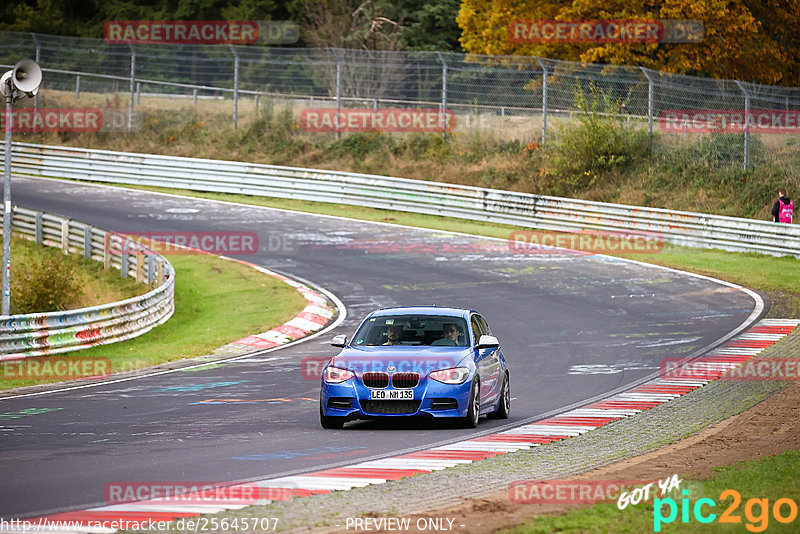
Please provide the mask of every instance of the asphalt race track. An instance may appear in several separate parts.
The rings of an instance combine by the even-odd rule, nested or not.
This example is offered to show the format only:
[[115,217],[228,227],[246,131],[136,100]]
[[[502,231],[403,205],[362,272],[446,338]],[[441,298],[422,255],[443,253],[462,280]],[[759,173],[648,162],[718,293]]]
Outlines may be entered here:
[[[42,412],[14,419],[0,419],[0,517],[26,517],[104,504],[104,485],[117,481],[216,481],[245,480],[306,471],[447,441],[532,418],[611,391],[656,372],[662,358],[688,355],[722,338],[744,322],[757,304],[744,292],[689,275],[598,256],[567,253],[514,254],[504,242],[424,230],[56,181],[15,177],[12,198],[16,205],[63,215],[110,230],[126,233],[180,231],[251,231],[259,234],[260,252],[240,258],[312,282],[334,293],[348,308],[345,323],[325,335],[297,345],[202,370],[192,370],[36,396],[0,399],[0,414],[32,409]],[[502,345],[512,373],[512,413],[510,421],[482,421],[476,431],[418,422],[399,427],[373,422],[350,423],[341,431],[322,430],[318,421],[318,381],[304,377],[299,367],[302,357],[333,355],[328,339],[341,332],[350,336],[363,315],[380,306],[434,304],[478,309],[486,317]]]

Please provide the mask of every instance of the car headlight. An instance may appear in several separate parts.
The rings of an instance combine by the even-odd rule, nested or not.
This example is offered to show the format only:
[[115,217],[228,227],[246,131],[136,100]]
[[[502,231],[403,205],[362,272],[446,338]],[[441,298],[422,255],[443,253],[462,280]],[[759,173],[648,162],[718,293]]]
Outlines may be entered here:
[[460,367],[452,367],[454,368],[441,369],[431,372],[429,376],[435,380],[447,384],[459,384],[464,382],[468,377],[470,372],[468,368]]
[[354,377],[354,373],[348,370],[342,369],[335,367],[329,366],[325,368],[324,375],[324,381],[328,383],[340,383],[350,379]]

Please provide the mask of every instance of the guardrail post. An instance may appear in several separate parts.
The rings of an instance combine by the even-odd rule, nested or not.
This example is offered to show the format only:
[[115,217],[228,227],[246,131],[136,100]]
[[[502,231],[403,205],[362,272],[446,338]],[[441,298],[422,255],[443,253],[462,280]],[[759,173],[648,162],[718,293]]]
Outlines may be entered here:
[[84,230],[84,244],[83,249],[84,247],[83,254],[85,259],[91,259],[91,227],[85,225]]
[[233,95],[233,129],[236,130],[238,121],[238,103],[239,81],[239,70],[240,60],[235,48],[232,44],[229,44],[230,49],[234,57],[234,88]]
[[147,270],[147,283],[152,284],[155,278],[155,257],[151,255],[148,255]]
[[127,279],[129,275],[129,255],[127,251],[127,246],[123,246],[125,247],[121,256],[121,276],[123,279]]
[[63,219],[61,222],[61,245],[62,251],[64,255],[69,255],[69,219]]
[[338,127],[341,109],[341,59],[335,48],[330,48],[335,57],[336,61],[336,78],[335,93],[337,110],[336,121],[335,123],[336,127],[336,138],[339,139],[341,134]]
[[747,170],[749,165],[750,132],[750,94],[739,80],[734,81],[745,96],[745,122],[744,145],[744,170]]
[[135,82],[136,62],[136,53],[132,44],[128,44],[131,53],[130,66],[130,96],[128,123],[128,131],[132,130],[133,123],[134,101]]
[[[35,33],[31,32],[32,38],[35,44],[35,62],[41,66],[41,47],[38,39]],[[34,111],[38,110],[39,104],[39,96],[38,91],[34,99]]]
[[77,99],[81,98],[80,97],[80,75],[76,75],[75,97]]
[[650,75],[644,67],[640,67],[640,69],[648,81],[648,129],[649,151],[649,157],[652,158],[653,136],[653,128],[654,84]]
[[143,271],[144,255],[142,250],[138,249],[137,248],[136,265],[136,279],[137,283],[143,283]]
[[110,252],[112,244],[111,241],[111,233],[105,231],[103,240],[104,244],[103,249],[103,262],[104,270],[110,269],[112,263],[111,260],[111,252]]
[[442,65],[442,81],[440,113],[440,121],[442,121],[442,138],[446,139],[446,122],[444,119],[446,113],[447,101],[447,88],[448,68],[442,53],[439,51],[436,52]]
[[42,212],[37,212],[34,217],[35,235],[35,242],[38,246],[43,244],[42,226]]
[[548,81],[548,71],[541,59],[537,57],[536,59],[543,71],[542,100],[542,137],[541,142],[543,146],[546,142],[547,128],[547,113]]

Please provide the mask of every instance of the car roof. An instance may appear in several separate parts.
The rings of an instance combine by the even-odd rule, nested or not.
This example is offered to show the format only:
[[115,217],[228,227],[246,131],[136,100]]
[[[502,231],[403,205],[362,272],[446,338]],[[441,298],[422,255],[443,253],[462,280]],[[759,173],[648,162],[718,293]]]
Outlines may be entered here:
[[432,306],[408,306],[404,307],[396,307],[384,308],[374,311],[369,315],[374,317],[392,315],[435,315],[448,316],[467,317],[471,312],[471,310],[459,308]]

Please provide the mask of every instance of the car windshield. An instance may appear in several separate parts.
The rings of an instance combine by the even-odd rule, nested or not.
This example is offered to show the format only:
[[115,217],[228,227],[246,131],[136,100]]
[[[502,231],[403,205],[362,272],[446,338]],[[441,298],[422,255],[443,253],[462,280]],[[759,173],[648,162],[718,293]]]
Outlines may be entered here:
[[458,346],[468,346],[467,324],[463,318],[451,316],[433,315],[383,315],[369,318],[362,326],[355,335],[352,343],[357,346],[404,345]]

